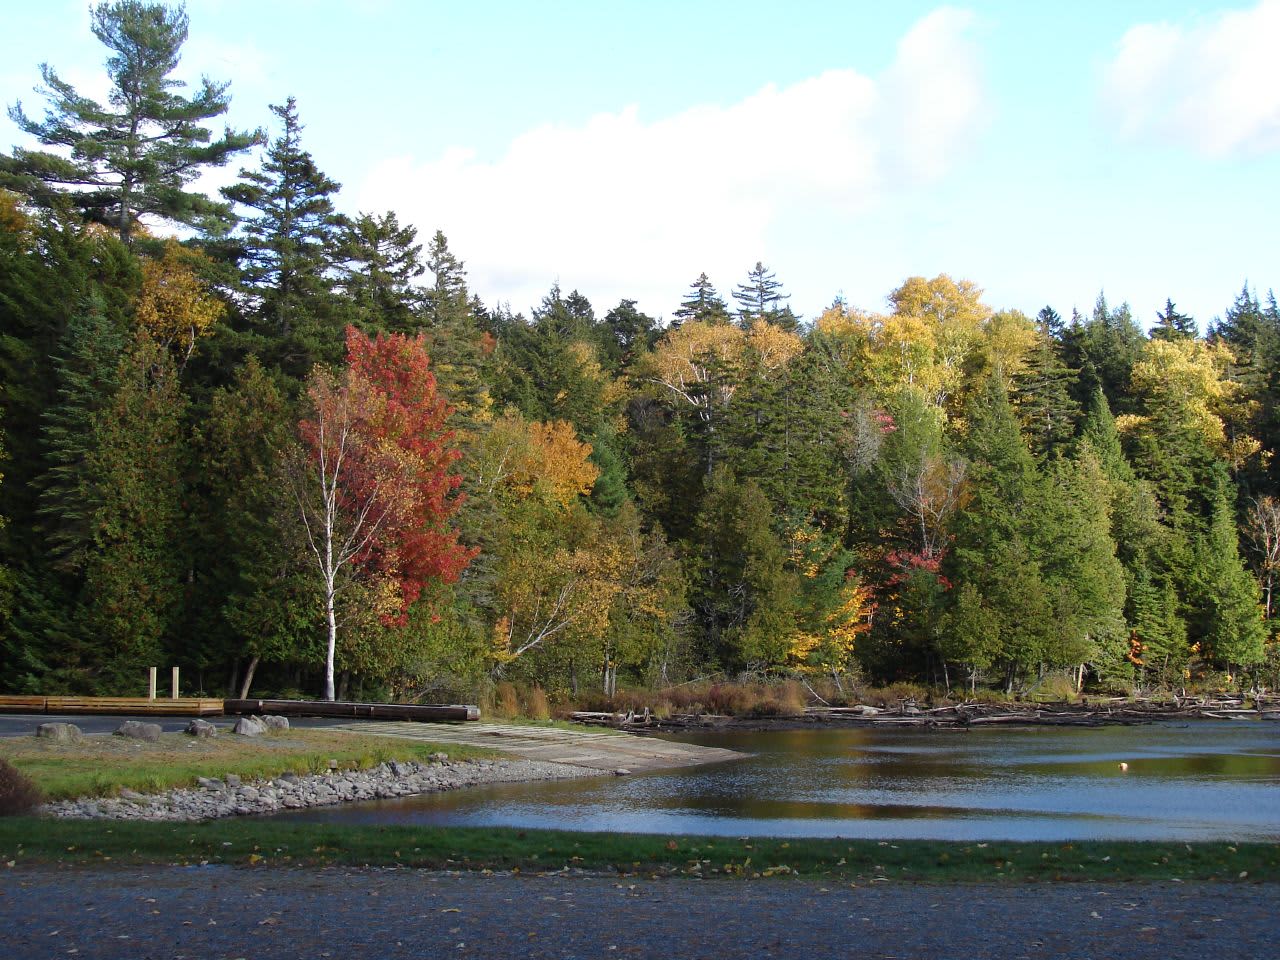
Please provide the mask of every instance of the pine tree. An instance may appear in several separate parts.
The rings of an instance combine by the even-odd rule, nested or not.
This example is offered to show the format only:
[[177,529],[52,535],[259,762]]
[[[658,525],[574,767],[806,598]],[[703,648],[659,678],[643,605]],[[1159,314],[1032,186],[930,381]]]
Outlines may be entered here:
[[225,114],[229,106],[228,83],[215,83],[204,77],[197,93],[189,99],[174,91],[185,85],[169,77],[178,65],[189,27],[184,7],[120,0],[91,7],[92,33],[111,51],[106,66],[111,88],[107,107],[79,93],[47,64],[40,67],[49,104],[43,121],[29,118],[19,102],[9,112],[18,127],[57,152],[16,149],[12,156],[0,158],[0,184],[23,193],[44,207],[66,200],[90,220],[113,228],[126,243],[133,237],[140,218],[151,216],[183,224],[209,227],[228,220],[228,207],[185,188],[208,167],[221,165],[259,141],[260,133],[227,131],[216,141],[203,123]]
[[691,285],[690,292],[673,313],[673,327],[685,322],[728,323],[730,318],[728,308],[711,283],[704,271]]
[[1172,300],[1167,298],[1164,313],[1157,313],[1157,322],[1150,332],[1150,338],[1163,340],[1194,339],[1198,334],[1198,329],[1193,318],[1177,311],[1176,307]]
[[749,328],[758,322],[766,322],[793,332],[799,325],[799,319],[784,302],[791,296],[782,292],[782,283],[776,279],[776,275],[765,267],[762,262],[758,262],[749,272],[747,282],[738,285],[732,295],[739,305],[738,315],[741,326]]
[[289,375],[300,381],[315,362],[337,362],[342,350],[342,325],[332,293],[334,284],[331,273],[345,219],[335,212],[332,197],[341,187],[318,170],[310,154],[301,147],[301,125],[293,96],[283,104],[270,107],[284,127],[279,137],[270,144],[261,171],[241,170],[239,183],[223,189],[224,197],[249,210],[233,248],[241,267],[242,281],[257,316],[257,334],[266,343],[263,353]]

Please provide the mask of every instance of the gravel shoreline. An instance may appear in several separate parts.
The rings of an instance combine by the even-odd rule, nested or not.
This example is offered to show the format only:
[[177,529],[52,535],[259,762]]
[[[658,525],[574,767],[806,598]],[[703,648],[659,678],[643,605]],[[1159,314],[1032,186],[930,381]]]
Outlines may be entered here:
[[566,764],[531,760],[497,760],[451,761],[443,754],[429,763],[391,761],[366,770],[328,772],[316,775],[284,775],[268,780],[243,781],[233,774],[222,779],[200,778],[198,786],[145,795],[126,790],[114,798],[83,798],[48,803],[39,809],[41,814],[57,818],[194,822],[224,817],[256,815],[377,799],[398,798],[488,784],[577,778],[603,775],[601,771]]

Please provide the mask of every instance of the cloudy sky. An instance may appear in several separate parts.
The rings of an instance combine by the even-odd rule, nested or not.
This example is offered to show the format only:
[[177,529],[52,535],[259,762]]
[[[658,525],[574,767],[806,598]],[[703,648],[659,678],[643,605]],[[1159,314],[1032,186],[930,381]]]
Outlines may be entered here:
[[[394,210],[428,236],[439,227],[467,266],[472,286],[484,299],[527,311],[554,283],[586,293],[601,314],[625,296],[656,317],[670,315],[697,274],[705,270],[726,297],[758,259],[777,272],[798,312],[813,317],[836,296],[872,310],[907,276],[946,273],[978,282],[995,308],[1089,310],[1100,290],[1148,323],[1168,296],[1203,323],[1221,313],[1246,281],[1264,294],[1280,275],[1280,0],[1221,5],[1139,0],[1048,5],[992,1],[949,6],[915,2],[636,2],[444,3],[403,0],[189,0],[191,31],[179,77],[231,79],[233,125],[269,125],[268,105],[296,95],[308,147],[321,168],[344,185],[340,204],[347,212]],[[90,33],[85,2],[8,3],[0,46],[0,98],[39,114],[38,63],[45,60],[87,92],[102,91],[104,50]],[[0,150],[24,141],[12,123],[0,119]]]

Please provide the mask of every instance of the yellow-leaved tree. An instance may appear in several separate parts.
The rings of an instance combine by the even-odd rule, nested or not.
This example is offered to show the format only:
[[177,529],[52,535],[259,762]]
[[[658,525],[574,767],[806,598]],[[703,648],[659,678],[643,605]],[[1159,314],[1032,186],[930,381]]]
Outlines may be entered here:
[[137,322],[154,340],[172,352],[180,369],[190,357],[197,340],[210,331],[213,324],[225,314],[226,305],[210,292],[197,273],[208,260],[201,252],[186,248],[171,238],[165,243],[162,257],[145,261],[142,268],[142,285],[136,308]]

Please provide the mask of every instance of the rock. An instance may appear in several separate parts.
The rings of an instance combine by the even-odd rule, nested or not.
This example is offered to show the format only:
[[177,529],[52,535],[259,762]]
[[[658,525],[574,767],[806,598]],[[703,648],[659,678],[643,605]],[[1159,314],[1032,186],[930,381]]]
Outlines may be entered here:
[[436,752],[431,754],[429,758],[430,760],[438,763],[447,761],[449,758],[449,754],[442,752]]
[[209,738],[216,737],[218,733],[217,727],[213,724],[202,719],[192,719],[184,730],[186,734],[199,738]]
[[60,722],[41,723],[36,729],[35,736],[41,738],[48,738],[60,743],[78,742],[82,736],[82,732],[75,724]]
[[207,790],[221,791],[224,787],[224,782],[216,778],[197,777],[197,784],[201,787]]
[[613,771],[616,776],[626,776],[631,774],[631,771],[627,768],[618,768]]
[[121,788],[118,795],[125,800],[136,801],[145,800],[147,796],[127,788]]
[[234,773],[225,775],[224,780],[227,785],[234,788],[242,785],[242,778]]
[[114,733],[114,735],[134,739],[153,742],[159,740],[162,730],[160,724],[138,721],[125,721]]
[[290,729],[290,724],[288,719],[284,716],[270,715],[265,715],[258,719],[268,732],[274,732],[286,731]]
[[241,716],[236,722],[232,730],[232,734],[250,737],[259,736],[266,732],[266,728],[259,719],[253,717]]

